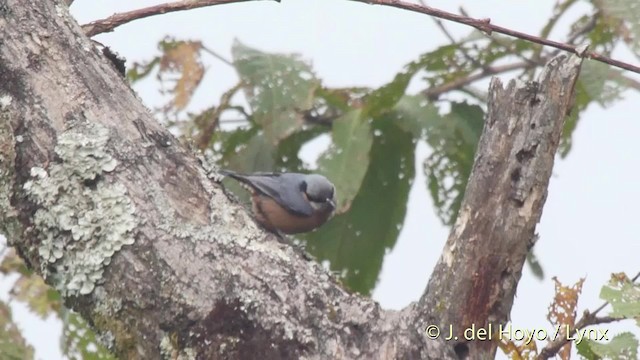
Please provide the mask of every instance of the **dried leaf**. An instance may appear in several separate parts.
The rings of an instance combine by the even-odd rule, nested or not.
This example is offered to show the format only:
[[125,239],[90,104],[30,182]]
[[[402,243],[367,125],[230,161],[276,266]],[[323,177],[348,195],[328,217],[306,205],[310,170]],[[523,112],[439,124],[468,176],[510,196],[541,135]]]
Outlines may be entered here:
[[[579,296],[580,295],[585,278],[581,278],[578,282],[571,287],[563,286],[556,277],[552,277],[555,284],[555,295],[553,303],[549,307],[547,318],[553,326],[566,326],[573,327],[575,324],[577,305]],[[571,342],[569,342],[558,353],[562,359],[567,360],[570,358],[571,348]]]
[[166,42],[164,48],[164,53],[160,61],[160,72],[158,75],[161,80],[163,76],[176,73],[179,75],[175,82],[174,88],[168,91],[174,95],[172,105],[175,110],[182,110],[187,106],[192,96],[203,77],[205,70],[200,58],[200,51],[203,45],[198,41],[177,41],[175,42]]
[[266,53],[249,47],[237,41],[233,44],[232,53],[235,67],[244,84],[245,95],[253,111],[252,118],[257,124],[261,126],[268,141],[275,145],[301,128],[304,123],[303,118],[303,113],[311,109],[314,103],[315,93],[321,85],[310,65],[295,55]]
[[520,345],[507,337],[499,336],[498,347],[502,350],[504,354],[508,356],[513,360],[531,360],[536,359],[538,354],[537,345],[535,341],[527,342],[527,339],[522,340]]

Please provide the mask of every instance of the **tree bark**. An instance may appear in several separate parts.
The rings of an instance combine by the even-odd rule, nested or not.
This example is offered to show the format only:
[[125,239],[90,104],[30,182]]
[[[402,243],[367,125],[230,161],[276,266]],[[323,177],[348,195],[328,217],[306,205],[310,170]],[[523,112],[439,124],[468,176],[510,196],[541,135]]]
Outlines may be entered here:
[[[460,358],[472,353],[471,359],[489,359],[495,356],[497,341],[482,341],[479,331],[487,330],[484,337],[495,340],[509,339],[507,324],[526,255],[537,240],[535,228],[541,216],[554,161],[566,117],[571,110],[574,88],[582,61],[579,57],[562,55],[551,60],[540,75],[538,82],[526,83],[511,81],[505,89],[500,80],[494,77],[490,85],[487,116],[477,150],[472,171],[457,219],[425,293],[419,301],[416,324],[436,324],[441,327],[453,326],[453,347]],[[476,341],[467,341],[469,334],[473,334]]]
[[[230,200],[190,149],[178,143],[149,113],[118,73],[86,37],[69,14],[64,1],[0,0],[0,208],[2,231],[30,265],[63,295],[67,306],[80,312],[97,330],[101,338],[121,359],[191,358],[259,359],[428,359],[491,358],[495,354],[496,342],[443,339],[450,323],[459,336],[464,327],[506,323],[527,251],[533,245],[535,226],[540,217],[565,115],[570,107],[581,58],[560,56],[547,65],[538,83],[510,83],[505,90],[496,78],[491,84],[488,116],[461,211],[423,297],[401,311],[382,310],[375,301],[345,291],[327,271],[259,228],[242,207]],[[433,340],[424,334],[428,324],[441,326],[441,336]]]

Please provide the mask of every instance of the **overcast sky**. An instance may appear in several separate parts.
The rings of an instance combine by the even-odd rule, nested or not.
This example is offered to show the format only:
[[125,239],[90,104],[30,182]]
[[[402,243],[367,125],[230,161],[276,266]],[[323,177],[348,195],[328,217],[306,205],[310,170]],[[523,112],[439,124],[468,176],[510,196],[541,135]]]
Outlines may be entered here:
[[[566,160],[557,160],[542,220],[537,229],[541,237],[535,249],[547,276],[544,281],[535,280],[526,266],[512,313],[514,327],[552,329],[546,320],[547,309],[553,297],[554,287],[550,277],[557,276],[564,284],[572,284],[581,277],[587,278],[580,301],[580,309],[594,309],[603,302],[598,298],[600,287],[608,280],[610,273],[623,271],[632,276],[640,271],[637,208],[640,201],[639,143],[640,123],[638,118],[640,98],[637,93],[628,90],[624,99],[607,109],[592,105],[582,118],[573,138],[574,147]],[[229,58],[232,41],[236,38],[248,45],[265,51],[295,52],[310,60],[318,76],[329,86],[378,86],[391,80],[403,65],[446,41],[430,17],[396,9],[342,0],[285,0],[249,2],[170,14],[141,20],[118,28],[115,32],[97,36],[96,40],[110,46],[131,62],[149,59],[156,51],[158,41],[168,34],[180,39],[200,39],[208,47]],[[384,307],[398,309],[420,298],[448,234],[435,215],[422,172],[422,162],[429,149],[420,145],[416,168],[417,176],[411,193],[406,222],[396,246],[386,257],[379,283],[372,296]],[[551,1],[439,1],[428,1],[430,6],[454,12],[462,5],[471,16],[479,18],[490,17],[492,23],[525,32],[537,33],[551,13]],[[193,101],[192,109],[200,109],[208,106],[237,81],[236,75],[226,64],[207,58],[209,72]],[[42,324],[17,304],[14,316],[19,319],[29,341],[36,346],[38,359],[60,359],[56,334],[60,331],[55,321],[49,321],[50,336],[42,337]],[[82,23],[108,16],[112,13],[160,3],[156,1],[75,0],[71,13]],[[148,81],[135,87],[148,106],[161,105],[156,82]],[[468,27],[445,22],[454,36],[463,36],[472,30]],[[552,34],[553,39],[563,40],[569,19],[565,19]],[[616,57],[637,64],[638,60],[621,50]],[[640,337],[638,330],[629,323],[625,328]],[[579,4],[576,10],[588,8],[586,4]],[[620,326],[608,326],[614,333]],[[503,80],[510,80],[509,75],[500,75]]]

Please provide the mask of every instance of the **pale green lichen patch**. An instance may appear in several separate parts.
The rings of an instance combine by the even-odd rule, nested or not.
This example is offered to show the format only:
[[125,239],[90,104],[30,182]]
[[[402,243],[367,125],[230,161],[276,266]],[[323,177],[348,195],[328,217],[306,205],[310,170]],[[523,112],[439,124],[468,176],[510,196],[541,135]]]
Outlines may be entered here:
[[105,266],[109,264],[113,255],[125,245],[134,243],[133,231],[137,224],[134,205],[128,196],[126,188],[120,184],[110,184],[100,178],[101,174],[113,171],[118,163],[105,149],[110,136],[108,129],[98,125],[80,125],[62,134],[59,138],[55,150],[61,161],[52,165],[46,170],[40,167],[32,167],[31,172],[32,179],[23,184],[28,197],[40,207],[35,214],[33,222],[41,241],[37,252],[41,258],[43,276],[53,279],[53,285],[65,295],[83,295],[91,293],[102,277]]

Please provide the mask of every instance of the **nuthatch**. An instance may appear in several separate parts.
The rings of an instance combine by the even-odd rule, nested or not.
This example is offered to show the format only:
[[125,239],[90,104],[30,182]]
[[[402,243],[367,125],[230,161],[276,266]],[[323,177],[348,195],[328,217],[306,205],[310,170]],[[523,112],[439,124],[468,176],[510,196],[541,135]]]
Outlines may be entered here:
[[287,173],[257,173],[244,175],[222,169],[219,173],[237,180],[252,193],[253,211],[258,222],[268,230],[275,232],[279,231],[288,234],[308,232],[324,224],[332,215],[336,207],[335,187],[328,179],[321,175],[315,174]]

